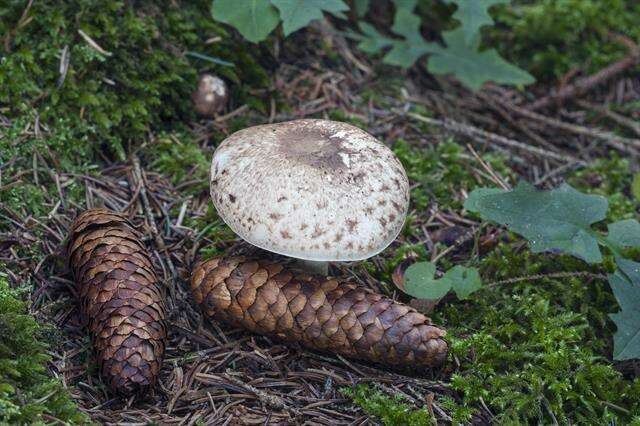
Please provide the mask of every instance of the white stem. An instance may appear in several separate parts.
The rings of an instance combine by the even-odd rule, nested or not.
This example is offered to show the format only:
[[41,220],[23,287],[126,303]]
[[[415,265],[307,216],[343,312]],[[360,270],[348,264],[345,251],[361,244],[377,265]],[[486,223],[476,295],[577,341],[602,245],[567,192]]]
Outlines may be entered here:
[[309,273],[316,274],[324,276],[328,276],[328,268],[329,262],[322,261],[300,260],[298,262],[301,268],[305,271]]

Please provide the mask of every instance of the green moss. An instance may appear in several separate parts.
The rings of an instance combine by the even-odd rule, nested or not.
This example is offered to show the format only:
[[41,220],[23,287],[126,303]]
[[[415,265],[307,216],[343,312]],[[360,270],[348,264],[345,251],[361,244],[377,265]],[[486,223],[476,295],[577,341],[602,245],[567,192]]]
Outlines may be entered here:
[[640,19],[640,3],[626,0],[519,0],[514,6],[497,8],[495,14],[497,27],[490,31],[490,45],[498,45],[502,55],[526,69],[538,79],[555,81],[569,71],[576,69],[592,73],[624,57],[627,53],[625,47],[611,39],[608,34],[612,30],[636,40],[640,37],[640,27],[636,24]]
[[466,424],[470,424],[474,414],[476,411],[474,408],[460,404],[455,400],[452,397],[446,396],[439,401],[441,408],[445,410],[449,415],[452,419],[451,424],[456,425]]
[[[616,305],[605,280],[592,280],[588,282],[583,278],[544,279],[486,287],[469,300],[446,305],[438,313],[439,320],[447,325],[453,354],[461,361],[460,369],[451,377],[451,387],[461,393],[464,407],[479,406],[481,399],[495,412],[497,423],[552,423],[555,418],[559,423],[598,424],[629,421],[640,413],[640,380],[625,380],[608,361],[612,326],[606,314],[616,310]],[[537,255],[503,244],[480,262],[484,282],[527,275],[588,270],[583,262],[568,256]],[[616,406],[629,410],[630,415],[612,408]]]
[[410,404],[403,402],[402,398],[397,395],[389,396],[379,390],[367,385],[359,385],[354,388],[342,388],[341,393],[350,398],[358,405],[369,415],[378,419],[385,425],[390,426],[422,426],[435,424],[435,420],[426,409],[416,409]]
[[[176,3],[171,1],[155,3],[135,3],[119,1],[76,0],[67,2],[48,1],[34,2],[23,21],[19,20],[26,8],[23,1],[13,0],[0,9],[0,33],[5,37],[0,65],[0,88],[1,112],[10,118],[38,115],[40,123],[49,127],[49,135],[61,131],[74,134],[74,143],[84,158],[92,153],[91,147],[98,149],[108,148],[112,155],[123,158],[128,144],[138,144],[148,133],[175,126],[193,116],[190,99],[200,67],[211,68],[228,79],[243,83],[235,90],[241,102],[248,88],[266,84],[266,74],[258,64],[249,46],[237,43],[209,17],[210,1]],[[236,63],[235,68],[216,66],[184,55],[191,50]],[[59,72],[62,50],[68,49],[69,67],[63,82]],[[89,36],[102,50],[95,48],[81,36],[80,31]],[[205,44],[206,39],[220,37],[217,43]]]
[[638,201],[632,195],[632,189],[633,175],[630,169],[630,164],[628,159],[621,157],[618,153],[612,152],[608,158],[600,158],[595,161],[593,166],[578,171],[569,179],[569,183],[579,190],[590,193],[601,195],[606,197],[609,203],[609,210],[607,214],[607,220],[611,222],[624,219],[635,218],[638,207]]
[[[640,380],[622,376],[611,363],[611,337],[616,329],[607,316],[618,309],[606,280],[568,277],[536,279],[487,286],[467,300],[445,300],[435,312],[436,322],[447,326],[453,354],[460,362],[449,383],[462,399],[447,398],[439,403],[457,422],[464,423],[485,403],[496,416],[494,422],[501,424],[561,423],[595,424],[616,423],[626,424],[640,419]],[[423,212],[436,201],[441,203],[440,208],[461,209],[459,189],[470,190],[479,186],[496,186],[477,179],[476,160],[465,155],[461,147],[452,143],[418,150],[399,140],[395,149],[412,180],[421,184],[412,190],[412,199],[417,211]],[[533,254],[513,235],[510,242],[501,244],[482,258],[469,260],[480,268],[485,284],[510,278],[560,272],[591,272],[599,275],[612,272],[615,267],[610,255],[602,265],[590,266],[573,257],[548,254]],[[632,217],[638,205],[629,198],[632,177],[627,160],[615,155],[608,159],[598,160],[594,166],[577,172],[567,180],[582,191],[600,194],[608,198],[611,207],[608,221]],[[364,264],[385,281],[391,282],[390,274],[409,251],[425,259],[424,245],[405,243],[381,267],[368,263]],[[484,158],[502,175],[509,179],[514,176],[499,159]],[[415,226],[410,216],[404,235],[411,240]],[[443,259],[440,265],[444,270],[453,265],[451,260]],[[362,399],[359,404],[365,408],[368,400]]]
[[199,251],[199,255],[207,259],[224,253],[214,243],[221,241],[230,241],[238,238],[235,234],[224,222],[218,215],[216,210],[212,203],[209,203],[205,216],[195,218],[185,217],[185,225],[196,230],[195,240],[206,239],[213,243],[202,247]]
[[51,417],[70,423],[88,423],[87,417],[80,413],[67,392],[62,386],[59,380],[50,378],[46,372],[46,362],[50,359],[46,352],[47,346],[42,340],[42,329],[28,312],[26,303],[21,300],[23,292],[10,289],[4,276],[0,275],[0,424],[35,424],[44,423],[43,413],[50,416],[46,421],[51,423]]
[[[418,148],[401,139],[394,144],[394,151],[406,170],[409,179],[416,184],[411,193],[412,208],[422,212],[427,211],[430,204],[437,203],[441,209],[461,209],[464,201],[462,191],[468,191],[483,184],[490,185],[492,183],[486,183],[478,169],[479,163],[459,144],[452,142],[446,142]],[[514,174],[506,167],[504,158],[493,154],[486,154],[481,157],[496,171],[506,179],[510,179]]]
[[185,133],[160,134],[151,144],[144,149],[142,159],[152,169],[170,178],[174,185],[192,183],[185,187],[181,187],[182,192],[193,193],[208,190],[208,174],[209,162],[202,149],[193,139],[193,135]]
[[[26,130],[32,121],[30,114],[12,121],[10,126],[1,130],[0,139],[0,164],[4,164],[0,186],[7,185],[5,189],[0,190],[0,202],[6,208],[20,215],[24,212],[38,218],[46,216],[55,206],[46,199],[56,199],[57,189],[53,175],[73,172],[90,174],[96,168],[87,161],[88,155],[82,144],[86,143],[76,131],[81,128],[82,124],[75,128],[63,119],[58,120],[61,125],[61,131],[49,133],[42,137],[38,137]],[[85,197],[84,185],[77,181],[68,182],[63,180],[65,197],[64,203],[82,203]],[[12,224],[4,217],[0,217],[0,230]],[[34,176],[36,172],[38,176],[37,183]]]
[[367,123],[359,117],[349,114],[345,110],[335,109],[329,112],[329,119],[333,120],[338,121],[349,123],[353,125],[362,129],[367,129]]

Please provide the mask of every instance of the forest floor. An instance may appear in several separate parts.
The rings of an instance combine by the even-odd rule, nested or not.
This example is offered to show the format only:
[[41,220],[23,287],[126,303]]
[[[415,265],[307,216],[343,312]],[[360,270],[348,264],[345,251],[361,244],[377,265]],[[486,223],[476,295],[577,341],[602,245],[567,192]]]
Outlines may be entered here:
[[[101,139],[99,118],[67,106],[83,96],[64,99],[65,114],[99,128],[79,131],[91,141],[77,145],[79,151],[93,144],[93,154],[74,158],[79,132],[64,134],[51,117],[41,120],[49,93],[32,94],[27,108],[16,108],[0,102],[0,131],[5,149],[0,158],[0,272],[12,288],[28,287],[29,310],[46,329],[43,339],[49,343],[47,370],[86,416],[96,423],[167,424],[421,424],[459,422],[630,423],[640,416],[640,365],[611,362],[613,325],[607,316],[618,309],[605,280],[613,262],[595,267],[564,255],[532,254],[523,241],[499,227],[484,224],[461,205],[474,187],[509,187],[524,179],[546,189],[567,181],[579,190],[608,197],[610,220],[636,217],[639,203],[632,190],[640,145],[640,88],[637,47],[628,45],[627,67],[585,81],[595,73],[569,76],[559,84],[537,84],[525,91],[489,85],[475,94],[447,78],[432,79],[419,68],[401,76],[356,51],[339,36],[312,30],[304,36],[307,49],[303,54],[285,54],[265,74],[266,88],[249,89],[231,101],[228,109],[214,120],[203,120],[181,110],[170,118],[182,124],[157,130],[150,124],[114,144]],[[193,308],[188,291],[190,268],[196,258],[237,250],[243,244],[217,216],[208,195],[208,164],[218,142],[239,128],[307,117],[351,121],[391,147],[405,166],[411,183],[411,209],[404,231],[388,249],[368,261],[331,266],[331,272],[418,307],[447,329],[453,352],[443,369],[426,371],[388,369],[283,343],[206,320]],[[169,343],[156,392],[143,398],[125,400],[109,394],[99,377],[88,336],[81,326],[73,283],[65,265],[64,243],[70,223],[81,210],[101,206],[126,213],[144,233],[167,293]],[[412,300],[396,288],[404,269],[415,260],[436,260],[442,271],[458,264],[479,267],[485,286],[466,301],[447,296],[434,307]],[[200,63],[178,85],[184,93],[194,89],[196,73],[209,65]],[[162,108],[181,96],[174,93],[144,107]],[[79,66],[67,79],[85,80],[92,71]],[[46,409],[45,422],[69,421]],[[158,91],[175,84],[168,78]],[[260,107],[250,97],[267,100]],[[102,48],[116,51],[103,40]],[[51,393],[37,401],[44,405]]]

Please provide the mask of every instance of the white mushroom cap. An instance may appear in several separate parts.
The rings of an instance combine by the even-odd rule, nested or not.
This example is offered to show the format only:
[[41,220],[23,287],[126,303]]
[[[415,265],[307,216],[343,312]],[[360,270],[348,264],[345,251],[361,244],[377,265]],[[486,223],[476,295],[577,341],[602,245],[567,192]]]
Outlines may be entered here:
[[406,174],[401,164],[390,149],[359,128],[345,123],[326,120],[298,120],[281,123],[257,126],[238,131],[224,140],[214,153],[211,170],[211,196],[219,214],[235,233],[252,244],[269,251],[301,259],[317,261],[349,261],[365,259],[382,251],[396,238],[404,223],[409,203],[409,186]]

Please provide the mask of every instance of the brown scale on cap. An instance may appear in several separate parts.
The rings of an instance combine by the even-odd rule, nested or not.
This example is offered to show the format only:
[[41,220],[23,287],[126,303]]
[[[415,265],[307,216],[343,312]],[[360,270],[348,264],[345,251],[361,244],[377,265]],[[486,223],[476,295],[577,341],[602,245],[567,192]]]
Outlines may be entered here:
[[71,225],[67,250],[69,265],[76,281],[82,318],[91,335],[101,373],[107,385],[115,392],[126,395],[140,394],[154,386],[162,363],[166,337],[164,296],[149,256],[140,239],[140,235],[123,215],[104,209],[91,209],[80,214]]
[[225,258],[216,258],[196,265],[191,276],[191,289],[195,301],[207,317],[245,328],[251,331],[299,343],[314,349],[334,352],[342,355],[386,364],[435,367],[444,363],[448,350],[444,330],[432,325],[431,320],[410,307],[350,282],[302,273],[290,268],[286,262],[238,256]]
[[342,169],[346,169],[347,165],[344,160],[343,155],[350,154],[356,154],[355,151],[346,147],[346,142],[341,136],[333,136],[329,128],[315,128],[309,125],[307,130],[303,130],[290,126],[285,126],[279,135],[280,144],[277,150],[287,158],[293,161],[305,164],[315,168],[331,170]]

